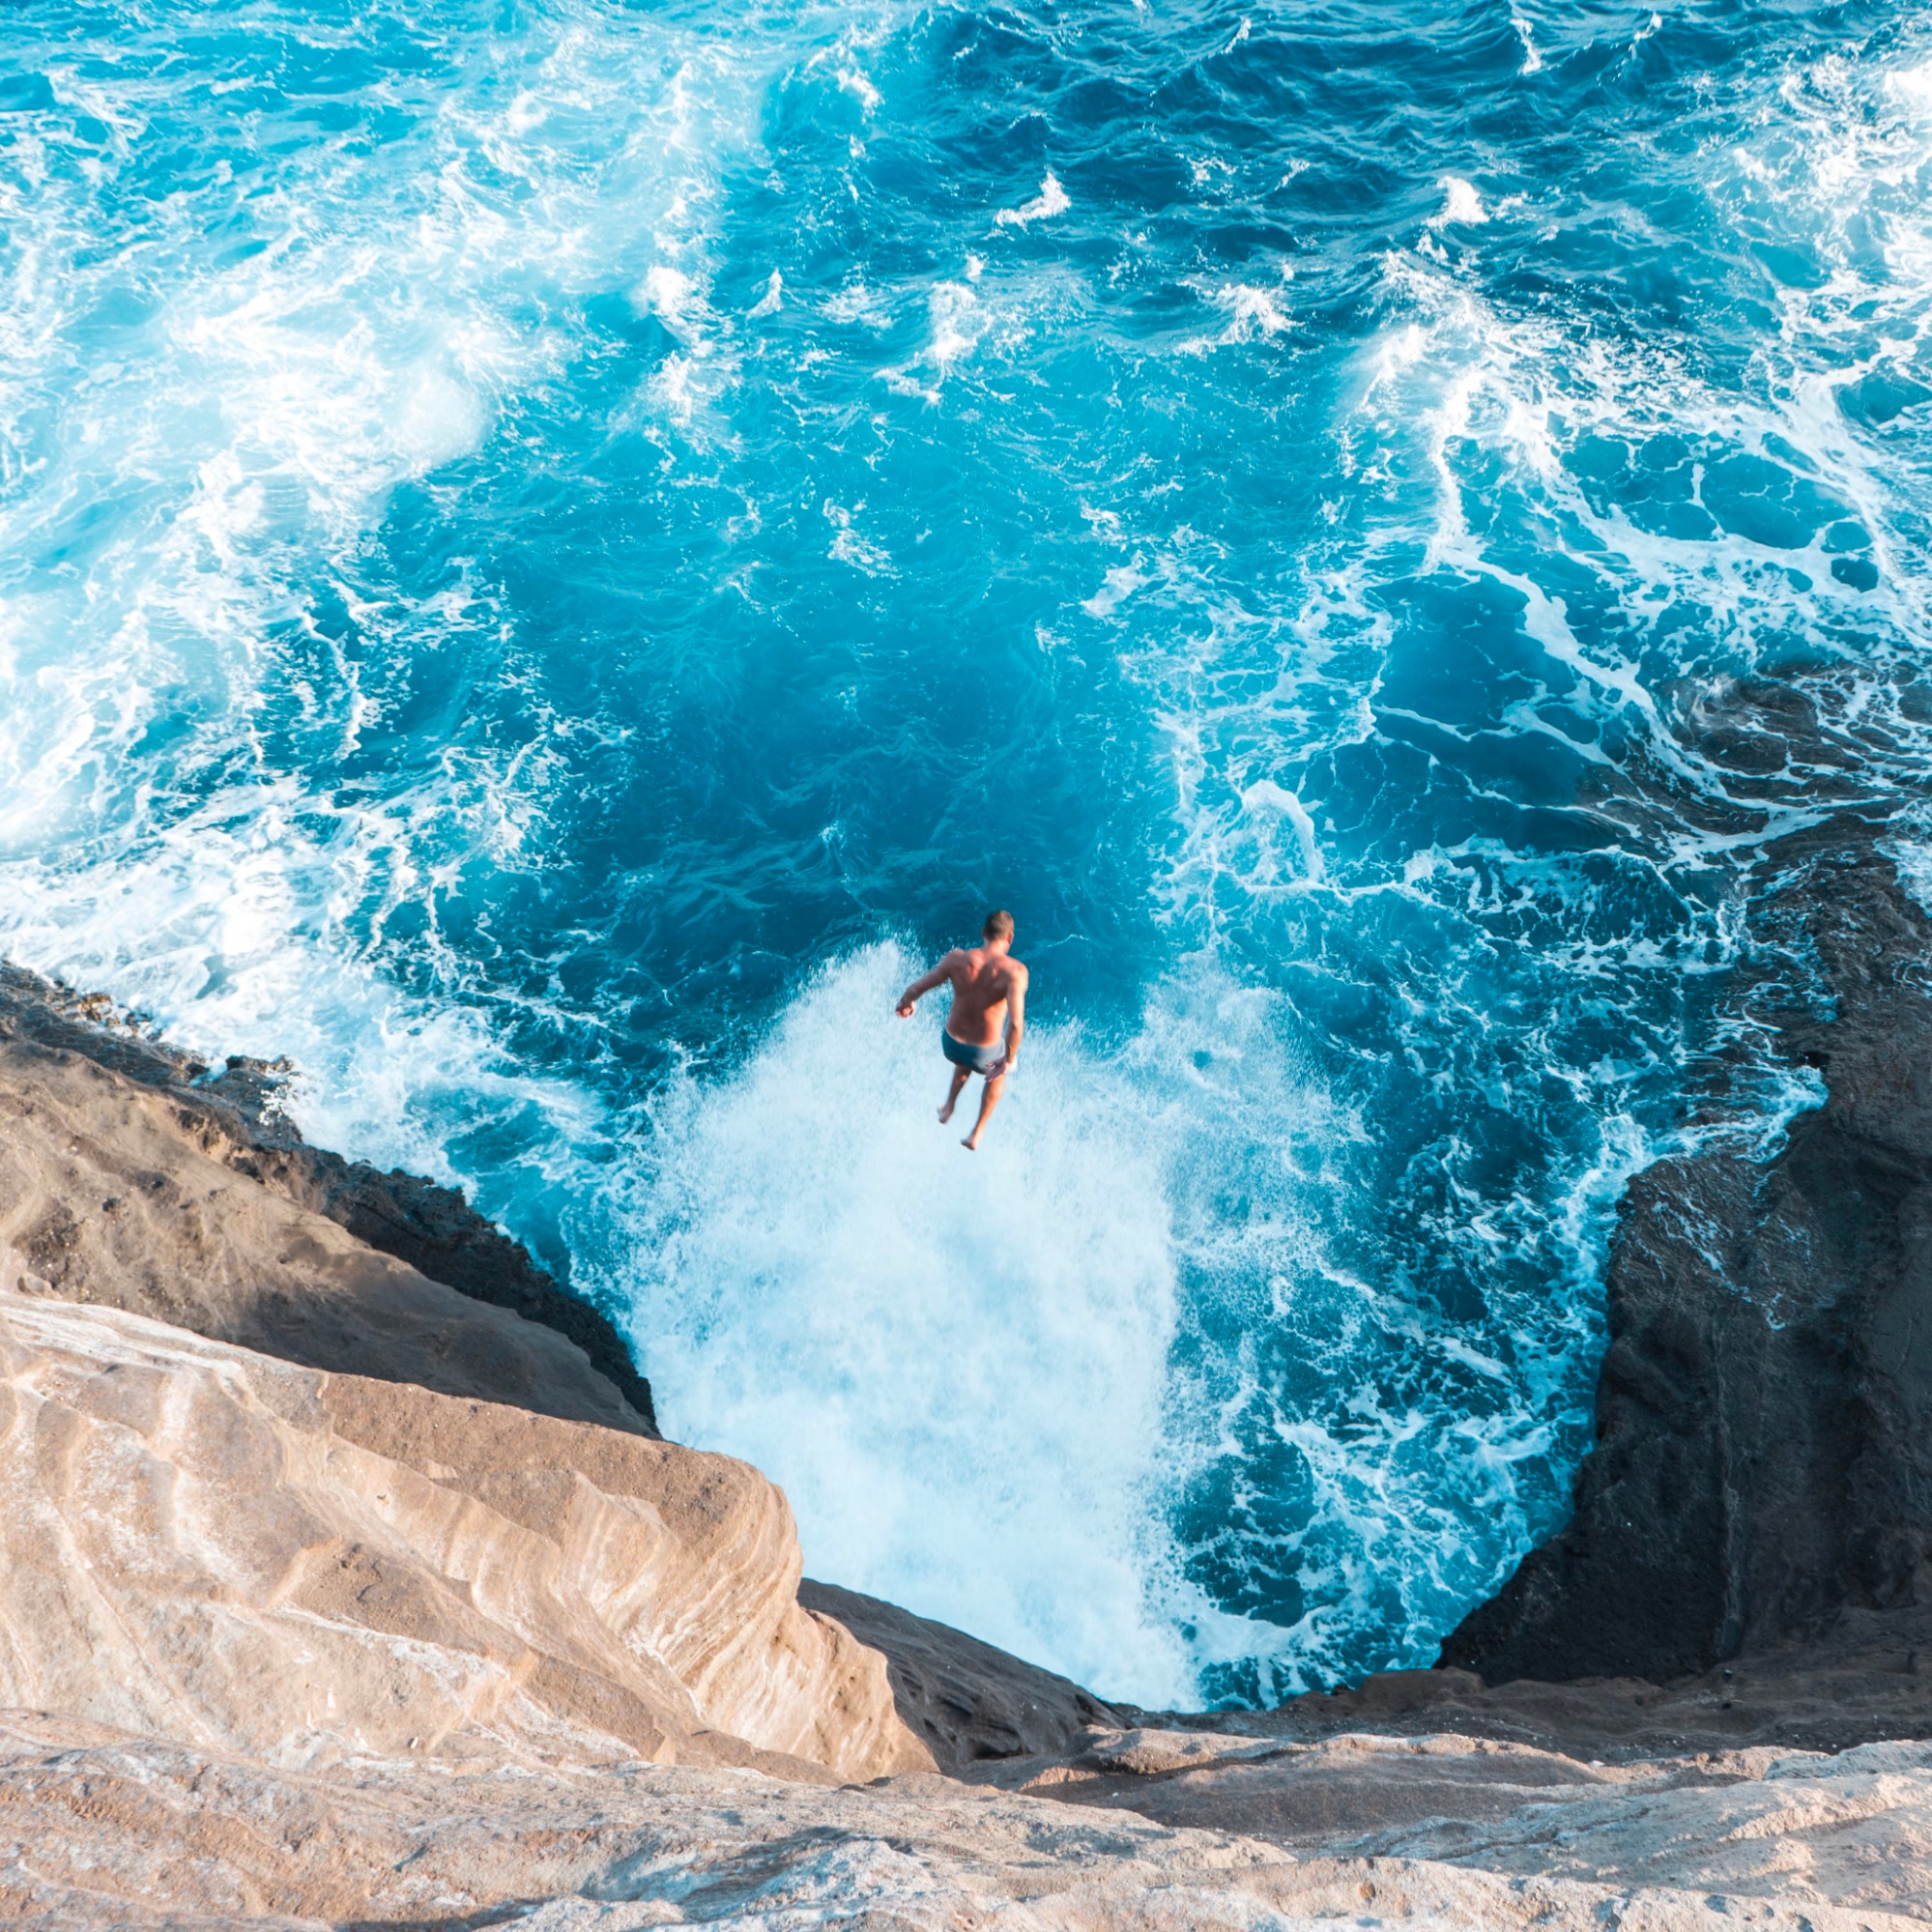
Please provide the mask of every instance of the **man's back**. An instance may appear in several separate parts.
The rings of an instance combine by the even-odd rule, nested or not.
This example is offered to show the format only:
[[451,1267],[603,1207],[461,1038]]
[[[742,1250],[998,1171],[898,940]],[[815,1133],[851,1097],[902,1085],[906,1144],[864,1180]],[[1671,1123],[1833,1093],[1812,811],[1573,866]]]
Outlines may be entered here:
[[984,1080],[979,1118],[963,1144],[974,1150],[1017,1060],[1025,1026],[1027,968],[1009,954],[1015,927],[1011,914],[1002,910],[989,914],[982,928],[983,945],[951,951],[906,989],[895,1008],[901,1018],[910,1018],[920,997],[943,984],[951,986],[954,1001],[940,1037],[941,1052],[951,1067],[949,1094],[937,1116],[942,1123],[949,1121],[966,1081],[976,1074]]
[[953,991],[953,1004],[946,1028],[965,1044],[991,1045],[999,1040],[1004,1029],[1007,1006],[1016,989],[1024,987],[1027,968],[1002,949],[982,946],[958,950],[948,958],[948,975]]

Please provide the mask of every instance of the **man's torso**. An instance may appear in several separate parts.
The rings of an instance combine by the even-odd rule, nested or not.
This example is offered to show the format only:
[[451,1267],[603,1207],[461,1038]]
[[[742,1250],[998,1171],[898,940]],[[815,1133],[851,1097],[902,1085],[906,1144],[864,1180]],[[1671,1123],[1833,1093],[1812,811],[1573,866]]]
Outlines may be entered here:
[[963,951],[949,977],[954,999],[945,1029],[965,1045],[993,1046],[1002,1037],[1011,992],[1024,968],[1008,955],[994,953],[981,947]]

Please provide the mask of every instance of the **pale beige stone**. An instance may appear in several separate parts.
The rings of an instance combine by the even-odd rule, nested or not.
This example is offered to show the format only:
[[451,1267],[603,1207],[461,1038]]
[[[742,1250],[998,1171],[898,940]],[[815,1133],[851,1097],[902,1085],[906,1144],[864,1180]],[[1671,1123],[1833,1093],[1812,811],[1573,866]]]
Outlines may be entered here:
[[[510,1921],[537,1932],[614,1932],[677,1923],[769,1932],[1904,1932],[1927,1915],[1915,1865],[1897,1868],[1893,1904],[1842,1908],[1827,1895],[1843,1876],[1813,1826],[1811,1884],[1796,1898],[1771,1866],[1747,1884],[1713,1886],[1688,1844],[1667,1879],[1519,1875],[1401,1856],[1297,1859],[1280,1847],[1216,1831],[1171,1829],[1129,1813],[1101,1814],[918,1774],[867,1789],[815,1788],[748,1773],[622,1763],[586,1772],[356,1760],[308,1773],[52,1720],[0,1716],[0,1916],[82,1932],[128,1928],[455,1927]],[[1887,1794],[1885,1816],[1897,1836],[1927,1843],[1926,1784],[1916,1770]],[[1786,1794],[1808,1816],[1834,1803],[1832,1761],[1825,1760]],[[1742,1818],[1765,1787],[1739,1786]],[[1671,1831],[1666,1821],[1647,1828],[1654,1845]]]
[[795,1601],[800,1564],[793,1520],[781,1492],[746,1464],[600,1427],[285,1364],[115,1310],[0,1293],[0,1701],[294,1766],[363,1752],[575,1762],[637,1755],[663,1762],[775,1762],[800,1776],[865,1778],[932,1761],[896,1716],[882,1658]]

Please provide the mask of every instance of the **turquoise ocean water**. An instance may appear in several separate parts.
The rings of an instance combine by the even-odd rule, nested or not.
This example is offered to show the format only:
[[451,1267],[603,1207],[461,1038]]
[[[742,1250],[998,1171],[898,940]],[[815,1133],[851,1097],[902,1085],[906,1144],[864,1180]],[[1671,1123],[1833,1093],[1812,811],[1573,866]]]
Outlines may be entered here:
[[[1932,10],[1923,5],[1266,4],[155,4],[22,0],[0,14],[0,950],[141,1005],[186,1043],[294,1058],[301,1124],[328,1145],[451,1177],[627,1328],[675,1436],[752,1457],[788,1487],[812,1572],[938,1616],[1125,1698],[1250,1702],[1432,1656],[1438,1637],[1557,1521],[1588,1431],[1609,1209],[1630,1171],[1698,1134],[1762,1140],[1817,1093],[1716,1010],[1758,846],[1820,809],[1806,758],[1735,718],[1770,678],[1818,706],[1845,788],[1899,810],[1898,850],[1922,868],[1932,446]],[[897,986],[1001,903],[1035,981],[1030,1052],[983,1156],[937,1127],[938,1014],[892,1020]],[[1715,1051],[1762,1073],[1713,1114],[1701,1071]]]

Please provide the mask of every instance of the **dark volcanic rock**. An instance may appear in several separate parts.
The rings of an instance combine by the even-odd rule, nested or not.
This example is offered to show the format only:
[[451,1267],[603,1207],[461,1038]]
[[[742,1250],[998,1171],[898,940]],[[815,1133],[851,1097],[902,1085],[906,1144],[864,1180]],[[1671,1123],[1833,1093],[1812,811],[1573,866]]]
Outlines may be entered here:
[[1842,1614],[1932,1602],[1932,925],[1902,891],[1871,827],[1840,819],[1768,849],[1770,889],[1749,908],[1759,970],[1735,1002],[1741,1020],[1775,1026],[1793,1065],[1818,1069],[1829,1094],[1822,1109],[1800,1114],[1769,1160],[1729,1145],[1660,1163],[1630,1183],[1606,1281],[1610,1341],[1598,1387],[1598,1443],[1578,1473],[1573,1519],[1444,1643],[1442,1663],[1477,1670],[1485,1679],[1679,1678],[1828,1627]]
[[[0,1036],[82,1055],[121,1076],[168,1092],[181,1121],[207,1154],[287,1198],[334,1222],[369,1247],[400,1259],[432,1281],[562,1334],[619,1392],[651,1435],[658,1433],[650,1391],[611,1321],[560,1285],[521,1246],[471,1207],[461,1193],[396,1169],[385,1172],[307,1144],[278,1106],[289,1067],[234,1056],[218,1072],[146,1033],[102,995],[80,995],[11,965],[0,964]],[[61,1228],[52,1224],[36,1237],[48,1253],[28,1254],[40,1273],[57,1283]]]
[[801,1606],[841,1623],[859,1642],[884,1654],[899,1716],[932,1752],[940,1769],[961,1775],[1001,1761],[1076,1750],[1090,1728],[1122,1725],[1131,1715],[1105,1703],[1072,1682],[954,1629],[880,1600],[806,1578],[797,1587]]

